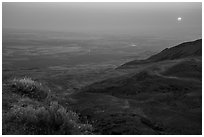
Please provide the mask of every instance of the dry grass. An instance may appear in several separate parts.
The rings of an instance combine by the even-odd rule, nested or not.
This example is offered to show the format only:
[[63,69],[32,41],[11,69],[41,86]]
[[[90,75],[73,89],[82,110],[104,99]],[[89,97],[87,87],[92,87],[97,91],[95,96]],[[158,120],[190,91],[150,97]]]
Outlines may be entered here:
[[[27,77],[23,78],[15,78],[9,82],[8,86],[7,93],[12,93],[21,96],[17,100],[9,105],[10,107],[3,112],[2,119],[2,123],[3,129],[2,127],[3,134],[22,135],[53,135],[58,134],[62,135],[73,134],[92,134],[92,125],[88,124],[89,123],[83,124],[79,119],[78,114],[69,109],[67,109],[62,106],[56,101],[52,101],[50,90],[45,86],[39,82],[35,81]],[[4,101],[9,101],[8,99]]]
[[46,98],[48,94],[49,89],[48,89],[40,83],[35,81],[30,78],[26,77],[22,78],[14,78],[10,83],[13,93],[14,92],[18,94],[21,94],[22,96],[26,96],[34,99],[41,100]]
[[59,134],[63,135],[70,134],[91,134],[92,130],[92,126],[89,124],[84,124],[80,123],[79,118],[79,116],[74,112],[70,110],[67,110],[56,102],[51,102],[49,106],[44,106],[38,107],[35,105],[31,105],[25,106],[15,105],[11,108],[9,112],[3,114],[3,134],[15,134],[44,135],[48,135]]

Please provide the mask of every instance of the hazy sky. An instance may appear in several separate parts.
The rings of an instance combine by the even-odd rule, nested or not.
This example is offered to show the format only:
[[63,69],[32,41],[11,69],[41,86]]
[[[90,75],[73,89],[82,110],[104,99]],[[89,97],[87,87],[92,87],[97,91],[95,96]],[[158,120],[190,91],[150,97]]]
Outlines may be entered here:
[[[183,35],[190,34],[198,36],[201,36],[202,32],[202,3],[3,3],[3,28],[9,28],[46,30],[81,31],[94,32],[127,33],[154,33],[170,35],[178,34]],[[183,20],[179,21],[176,19],[180,16]]]

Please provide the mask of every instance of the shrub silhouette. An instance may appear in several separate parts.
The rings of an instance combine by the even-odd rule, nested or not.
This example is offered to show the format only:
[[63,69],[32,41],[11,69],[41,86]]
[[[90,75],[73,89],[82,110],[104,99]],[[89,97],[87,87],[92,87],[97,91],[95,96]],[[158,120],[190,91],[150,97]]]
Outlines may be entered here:
[[16,78],[12,80],[10,84],[11,84],[12,91],[18,94],[21,94],[23,96],[27,96],[33,99],[41,100],[46,98],[48,94],[48,88],[47,90],[44,86],[43,87],[41,83],[35,81],[30,78],[25,77],[23,78],[16,79]]
[[89,124],[84,124],[80,123],[78,115],[74,112],[70,110],[67,110],[56,102],[51,102],[49,106],[44,106],[38,107],[31,105],[25,106],[27,107],[16,105],[13,106],[10,111],[5,114],[3,114],[3,124],[3,133],[9,134],[9,133],[13,134],[13,133],[17,134],[42,135],[61,134],[59,135],[74,134],[91,134],[92,130],[92,126]]

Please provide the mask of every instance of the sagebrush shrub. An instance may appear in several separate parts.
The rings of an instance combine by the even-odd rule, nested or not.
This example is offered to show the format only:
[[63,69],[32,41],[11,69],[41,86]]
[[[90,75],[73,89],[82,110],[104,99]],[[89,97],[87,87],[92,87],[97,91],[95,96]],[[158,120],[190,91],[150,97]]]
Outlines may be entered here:
[[34,99],[41,100],[46,98],[48,94],[48,89],[40,83],[35,81],[30,78],[25,77],[23,78],[16,79],[16,78],[12,80],[10,84],[13,92],[20,94],[23,96],[27,96]]
[[[3,131],[5,131],[9,134],[9,130],[14,130],[11,132],[15,133],[17,132],[12,132],[16,130],[22,131],[18,134],[33,134],[40,135],[40,134],[44,135],[59,134],[63,135],[70,134],[91,134],[92,130],[92,125],[88,124],[84,124],[80,123],[78,115],[74,112],[70,110],[67,110],[56,102],[51,102],[49,106],[45,106],[37,107],[33,105],[24,106],[14,105],[7,114],[3,115],[3,123],[7,123],[8,124],[3,124]],[[19,125],[17,126],[12,127],[17,129],[9,129],[12,128],[8,125]],[[18,129],[20,128],[21,130]]]

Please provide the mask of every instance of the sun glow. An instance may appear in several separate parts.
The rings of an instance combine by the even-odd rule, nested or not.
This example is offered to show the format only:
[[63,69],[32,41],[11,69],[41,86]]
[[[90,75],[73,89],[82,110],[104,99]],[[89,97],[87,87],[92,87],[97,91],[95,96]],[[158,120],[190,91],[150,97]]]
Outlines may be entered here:
[[178,16],[177,21],[182,21],[182,19],[183,18],[179,17]]

